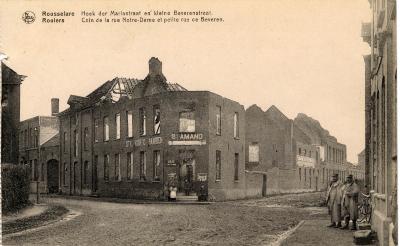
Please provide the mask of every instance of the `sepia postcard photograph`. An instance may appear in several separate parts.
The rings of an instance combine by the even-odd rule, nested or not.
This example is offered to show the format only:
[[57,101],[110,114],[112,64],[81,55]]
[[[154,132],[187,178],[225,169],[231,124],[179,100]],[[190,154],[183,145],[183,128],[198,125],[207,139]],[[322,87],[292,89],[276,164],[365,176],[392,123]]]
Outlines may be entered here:
[[1,124],[1,245],[70,246],[157,245],[201,245],[342,246],[359,245],[392,246],[398,244],[397,149],[397,0],[193,0],[189,1],[131,0],[108,1],[104,0],[0,0]]

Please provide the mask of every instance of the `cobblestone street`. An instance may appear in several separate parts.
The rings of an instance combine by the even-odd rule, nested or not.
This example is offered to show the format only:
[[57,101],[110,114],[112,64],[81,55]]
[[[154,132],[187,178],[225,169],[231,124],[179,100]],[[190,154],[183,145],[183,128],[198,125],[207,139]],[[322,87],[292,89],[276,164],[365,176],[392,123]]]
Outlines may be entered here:
[[20,235],[8,237],[2,240],[4,245],[162,245],[166,244],[175,245],[270,245],[277,241],[284,232],[294,227],[302,220],[318,220],[327,218],[325,208],[315,207],[322,200],[322,193],[314,193],[310,194],[286,195],[254,200],[248,200],[217,203],[209,205],[142,204],[126,204],[80,200],[51,199],[53,203],[63,203],[66,207],[82,214],[74,219],[63,222],[58,222],[54,225]]

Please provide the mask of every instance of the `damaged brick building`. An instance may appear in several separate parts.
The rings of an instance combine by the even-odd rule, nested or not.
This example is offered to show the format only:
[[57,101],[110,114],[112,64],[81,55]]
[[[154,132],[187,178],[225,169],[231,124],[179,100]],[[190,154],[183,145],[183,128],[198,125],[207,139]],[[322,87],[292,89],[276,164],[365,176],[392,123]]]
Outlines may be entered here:
[[[280,193],[284,193],[326,189],[331,175],[338,172],[340,180],[345,180],[347,174],[349,174],[349,169],[346,159],[346,146],[338,142],[335,137],[331,136],[329,132],[322,128],[319,122],[301,113],[293,120],[288,118],[275,106],[271,106],[268,110],[264,111],[256,105],[253,105],[246,110],[246,166],[248,181],[248,187],[254,195]],[[258,176],[264,175],[262,185]]]
[[199,190],[199,186],[203,184],[210,199],[219,200],[242,198],[246,197],[244,172],[245,124],[245,114],[244,107],[238,103],[208,91],[189,91],[178,84],[169,83],[162,72],[162,64],[156,57],[149,60],[149,73],[143,80],[118,78],[108,81],[85,97],[71,95],[68,101],[70,107],[59,114],[60,124],[60,190],[65,194],[110,196],[117,197],[155,199],[165,199],[167,186],[174,181],[177,185],[179,194],[183,193],[185,179],[189,184],[190,194],[196,194]]

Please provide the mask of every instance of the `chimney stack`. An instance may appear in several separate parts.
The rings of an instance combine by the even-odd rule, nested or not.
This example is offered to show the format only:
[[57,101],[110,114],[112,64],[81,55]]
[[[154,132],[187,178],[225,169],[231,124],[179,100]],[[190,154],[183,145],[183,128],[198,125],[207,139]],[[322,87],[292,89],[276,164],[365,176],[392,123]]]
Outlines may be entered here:
[[152,76],[158,75],[162,75],[162,63],[158,58],[152,57],[149,61],[149,74]]
[[52,98],[51,101],[51,116],[56,116],[59,112],[59,99],[57,98]]

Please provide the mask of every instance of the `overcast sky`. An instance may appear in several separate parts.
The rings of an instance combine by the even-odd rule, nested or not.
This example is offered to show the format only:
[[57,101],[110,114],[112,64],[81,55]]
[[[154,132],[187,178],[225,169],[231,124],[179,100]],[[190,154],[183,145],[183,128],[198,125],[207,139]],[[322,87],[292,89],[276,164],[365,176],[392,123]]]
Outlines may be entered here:
[[[149,2],[121,2],[117,3],[88,1],[84,3],[72,2],[5,2],[8,6],[0,10],[1,37],[0,51],[10,56],[7,62],[16,72],[28,76],[22,84],[21,119],[50,114],[50,98],[59,97],[61,110],[67,107],[66,101],[71,94],[85,96],[105,81],[118,77],[144,78],[148,71],[148,61],[153,55],[163,61],[163,73],[170,82],[176,82],[190,90],[208,90],[239,102],[246,107],[257,103],[264,111],[274,104],[290,118],[294,118],[300,111],[320,121],[321,125],[341,142],[347,145],[349,161],[356,162],[358,153],[362,151],[364,144],[364,64],[362,55],[369,53],[369,47],[360,37],[361,23],[370,21],[369,0],[271,0],[267,1],[219,1],[199,2],[189,1],[185,3],[169,1],[165,3]],[[224,17],[224,23],[120,24],[91,24],[81,23],[80,11],[141,10],[198,10],[211,10],[214,17]],[[51,11],[75,11],[75,17],[67,18],[64,24],[40,24],[42,10]],[[25,10],[36,12],[37,20],[31,24],[25,24],[21,17]]]

